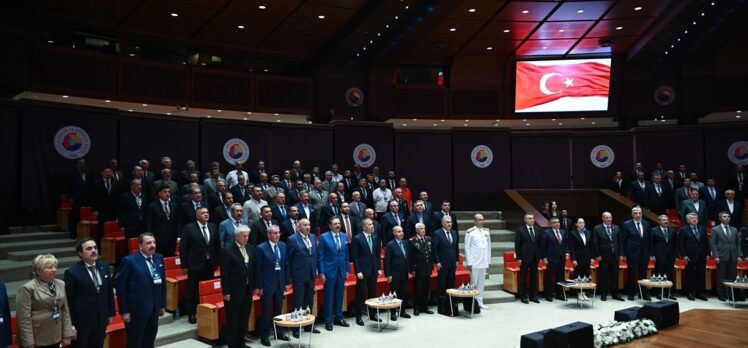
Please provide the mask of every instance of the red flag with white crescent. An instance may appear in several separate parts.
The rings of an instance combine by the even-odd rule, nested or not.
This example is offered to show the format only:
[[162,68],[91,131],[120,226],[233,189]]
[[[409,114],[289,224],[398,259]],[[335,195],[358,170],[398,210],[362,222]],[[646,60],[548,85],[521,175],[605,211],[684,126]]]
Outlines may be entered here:
[[564,97],[608,97],[610,80],[610,66],[602,63],[588,61],[575,64],[538,65],[531,62],[517,62],[516,79],[515,111],[518,111],[557,100]]

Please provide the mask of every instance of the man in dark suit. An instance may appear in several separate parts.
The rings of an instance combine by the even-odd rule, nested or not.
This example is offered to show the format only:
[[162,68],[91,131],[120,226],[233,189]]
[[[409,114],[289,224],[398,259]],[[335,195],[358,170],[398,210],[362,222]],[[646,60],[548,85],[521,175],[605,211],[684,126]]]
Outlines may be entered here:
[[652,191],[652,184],[645,180],[644,173],[638,171],[636,179],[629,184],[629,195],[630,199],[634,202],[634,205],[637,205],[643,208],[649,208],[649,204],[648,200]]
[[226,320],[222,332],[223,341],[231,348],[245,348],[244,339],[252,307],[252,296],[257,287],[258,277],[256,268],[257,258],[255,247],[247,243],[250,232],[246,224],[237,228],[233,241],[220,252],[221,284],[226,312]]
[[368,207],[373,207],[373,193],[371,189],[367,185],[366,178],[362,178],[358,180],[358,187],[353,190],[353,192],[359,192],[361,198],[361,202],[365,204]]
[[598,270],[598,277],[601,300],[606,302],[609,292],[613,298],[620,301],[625,301],[618,293],[618,283],[619,261],[622,249],[620,235],[620,227],[612,223],[612,215],[609,211],[602,214],[602,223],[594,227],[592,236],[593,242],[593,248],[599,265]]
[[697,214],[699,226],[705,228],[708,220],[707,209],[708,209],[705,201],[700,199],[699,191],[695,189],[691,189],[689,192],[690,199],[684,200],[681,204],[679,212],[681,216],[681,221],[687,221],[686,214],[693,213]]
[[743,207],[742,203],[736,199],[736,195],[734,190],[729,189],[725,191],[725,199],[718,202],[717,207],[717,211],[724,211],[730,213],[730,225],[739,229],[741,228],[743,219],[742,217]]
[[410,262],[410,271],[414,273],[414,282],[413,301],[414,315],[418,316],[422,312],[428,314],[433,314],[433,311],[429,310],[428,305],[430,279],[434,266],[432,251],[431,238],[426,235],[426,228],[425,224],[419,223],[415,225],[416,235],[409,239],[411,253]]
[[[356,316],[356,324],[364,327],[364,323],[361,317],[364,309],[364,300],[376,297],[376,290],[377,278],[382,272],[380,262],[380,246],[378,236],[373,234],[373,225],[371,219],[365,219],[361,222],[363,227],[362,233],[358,234],[353,238],[350,246],[351,258],[356,276],[356,299],[354,311]],[[380,320],[374,313],[374,311],[369,311],[370,319],[376,321]]]
[[345,191],[350,195],[356,187],[357,185],[357,178],[355,178],[352,174],[351,170],[347,169],[346,169],[343,174],[343,180],[341,181],[344,185]]
[[279,193],[275,196],[276,204],[272,206],[271,211],[272,219],[278,222],[278,223],[282,223],[288,219],[288,213],[289,207],[285,204],[286,200],[286,196],[285,193]]
[[281,237],[281,241],[288,243],[287,240],[296,233],[299,229],[300,225],[299,212],[297,206],[291,206],[288,210],[288,219],[280,224]]
[[218,226],[218,232],[220,244],[220,248],[223,249],[232,245],[236,241],[235,235],[237,230],[243,225],[249,227],[246,219],[243,219],[243,212],[242,205],[238,203],[231,204],[231,217],[220,222]]
[[257,165],[255,170],[249,172],[250,180],[250,181],[256,185],[260,183],[260,176],[263,174],[267,174],[264,161],[261,160],[257,162]]
[[147,231],[151,232],[155,236],[157,243],[157,252],[165,257],[170,257],[175,255],[176,251],[176,242],[181,226],[180,217],[178,206],[175,202],[170,200],[171,193],[171,189],[169,185],[162,185],[158,190],[158,199],[148,205],[146,220]]
[[[658,220],[659,226],[656,226],[651,229],[652,239],[652,254],[655,259],[655,264],[654,275],[665,275],[667,279],[672,281],[674,279],[673,274],[674,264],[676,256],[677,238],[675,229],[669,226],[669,218],[665,215],[659,215]],[[675,300],[676,299],[669,290],[669,299]],[[657,292],[657,298],[661,300],[661,292]]]
[[[260,321],[258,325],[258,334],[260,335],[262,345],[266,346],[270,346],[269,335],[272,318],[283,312],[282,305],[285,291],[290,290],[290,281],[288,256],[286,244],[280,241],[280,231],[278,225],[273,225],[267,230],[266,241],[257,246],[257,270],[259,277],[259,291],[261,298],[261,314]],[[281,328],[276,333],[277,339],[288,341],[289,339]]]
[[98,259],[98,251],[95,240],[91,238],[80,239],[76,244],[76,251],[81,261],[76,263],[66,270],[64,276],[65,286],[72,325],[76,328],[77,336],[71,347],[89,348],[102,347],[105,336],[106,327],[116,315],[114,303],[113,280],[110,276],[110,270],[108,264]]
[[221,203],[213,208],[211,216],[211,222],[218,225],[223,221],[227,219],[231,216],[231,207],[234,202],[233,195],[230,191],[223,194],[223,199]]
[[397,202],[399,207],[399,211],[405,218],[406,219],[410,216],[410,212],[408,206],[408,204],[403,197],[403,192],[402,188],[399,187],[393,190],[393,200]]
[[188,321],[193,324],[196,323],[195,311],[198,303],[198,286],[200,281],[211,279],[217,266],[219,265],[219,261],[218,257],[220,248],[220,243],[216,225],[209,222],[209,217],[208,208],[203,206],[197,209],[196,213],[196,221],[185,225],[182,231],[180,239],[180,251],[181,267],[188,270],[188,287],[185,299],[185,312],[188,316]]
[[118,186],[120,193],[124,189],[125,179],[124,173],[119,169],[118,160],[115,158],[111,158],[107,164],[107,168],[111,169],[112,173],[112,180],[114,180],[114,184]]
[[227,187],[227,183],[224,181],[218,181],[216,184],[216,191],[209,191],[207,194],[208,203],[211,210],[213,210],[217,207],[222,206],[226,194],[230,193]]
[[418,200],[413,204],[414,212],[407,219],[405,226],[406,236],[406,240],[416,236],[416,224],[421,223],[425,226],[427,235],[431,235],[431,231],[430,227],[431,221],[428,215],[425,214],[425,206],[423,201]]
[[440,222],[442,228],[434,231],[432,238],[432,243],[433,259],[435,263],[438,271],[437,287],[437,296],[446,296],[446,290],[455,286],[455,275],[459,252],[459,237],[457,232],[452,227],[452,218],[448,215],[444,215]]
[[746,177],[743,171],[743,165],[736,165],[734,172],[727,181],[727,188],[732,189],[735,193],[735,199],[742,202],[745,197],[746,186],[745,183]]
[[662,185],[662,177],[656,174],[653,179],[652,188],[649,194],[648,203],[650,210],[654,213],[660,215],[665,214],[667,209],[668,209],[669,203],[673,201],[672,192],[668,185]]
[[190,182],[190,175],[195,174],[199,180],[199,174],[200,174],[198,170],[196,170],[196,165],[194,160],[187,160],[185,165],[185,169],[181,171],[177,177],[177,181],[180,187]]
[[327,196],[328,200],[327,204],[325,204],[318,206],[319,214],[318,220],[318,225],[321,226],[325,224],[325,221],[329,221],[330,217],[340,215],[340,207],[338,203],[338,197],[336,193],[332,192]]
[[343,182],[338,182],[336,185],[336,190],[332,191],[338,195],[338,199],[340,203],[345,203],[343,202],[350,203],[351,201],[351,196],[346,191],[345,186]]
[[283,171],[282,178],[279,182],[279,186],[283,188],[286,194],[287,193],[288,193],[296,187],[295,181],[291,176],[290,170],[287,169]]
[[[424,212],[427,216],[431,217],[433,212],[433,206],[429,199],[427,191],[422,191],[419,193],[419,197],[418,199],[424,202]],[[432,225],[432,229],[436,229],[438,225]]]
[[309,220],[311,224],[312,232],[317,231],[318,228],[317,223],[317,212],[314,207],[309,201],[309,196],[308,192],[300,192],[300,202],[296,206],[298,209],[299,214],[299,218],[305,218]]
[[[634,296],[638,291],[638,285],[636,277],[633,275],[638,275],[638,279],[646,279],[648,263],[651,258],[651,250],[652,241],[650,227],[648,222],[642,219],[643,213],[641,207],[635,207],[631,209],[632,218],[624,222],[621,234],[621,241],[622,257],[627,263],[627,291],[629,300],[634,300]],[[649,294],[644,292],[644,300],[650,300]]]
[[719,219],[717,215],[718,211],[717,208],[718,202],[724,199],[724,194],[721,188],[717,187],[715,179],[712,177],[708,177],[706,181],[706,185],[699,190],[700,198],[706,202],[707,208],[707,215],[709,219],[713,219],[714,221],[718,221]]
[[[305,309],[313,307],[315,292],[314,293],[315,280],[318,275],[318,257],[316,240],[316,236],[310,232],[311,225],[308,219],[300,219],[298,222],[298,233],[295,233],[288,238],[287,244],[289,269],[293,288],[293,308]],[[312,329],[311,325],[304,328],[306,332],[321,333],[316,329]],[[293,331],[293,336],[299,339],[299,332],[297,327]]]
[[[373,208],[367,208],[364,212],[364,218],[368,218],[368,219],[372,220],[374,230],[374,234],[378,235],[380,242],[382,239],[381,231],[381,227],[380,222],[376,221],[376,216]],[[363,228],[362,224],[359,222],[357,231],[358,230],[362,230]]]
[[615,192],[620,193],[618,194],[624,195],[627,193],[627,189],[628,187],[620,171],[616,171],[616,172],[610,183],[608,187],[609,188]]
[[86,167],[86,159],[80,158],[75,161],[75,169],[68,175],[68,187],[67,192],[72,209],[69,220],[69,232],[72,239],[76,236],[76,232],[77,224],[80,218],[80,207],[86,206],[91,207],[94,202],[94,179],[92,174]]
[[170,198],[175,201],[179,200],[179,195],[178,193],[179,187],[177,183],[171,179],[171,169],[167,168],[161,169],[161,179],[154,181],[151,186],[151,192],[154,193],[154,198],[157,193],[159,188],[163,185],[168,185],[171,189],[172,196]]
[[[559,300],[563,299],[562,293],[556,291],[556,283],[565,280],[564,276],[565,256],[568,249],[566,231],[560,229],[559,218],[552,217],[550,221],[551,228],[547,229],[540,238],[540,252],[546,264],[546,270],[544,276],[544,285],[545,299],[551,303],[554,296]],[[564,289],[558,289],[560,291]]]
[[0,347],[11,347],[13,343],[13,339],[11,315],[10,307],[8,299],[6,287],[4,283],[0,280],[0,318],[3,318],[3,320],[0,324]]
[[341,221],[341,232],[346,233],[349,243],[349,247],[355,235],[359,234],[360,230],[358,229],[359,221],[356,217],[350,214],[350,207],[348,203],[342,203],[340,208],[340,212],[339,216]]
[[560,225],[560,229],[564,230],[568,235],[573,229],[574,231],[575,226],[574,221],[570,218],[568,216],[568,210],[566,209],[562,209],[561,211],[561,215],[559,218]]
[[[387,278],[391,291],[397,295],[397,297],[405,302],[407,301],[407,283],[408,279],[413,277],[414,273],[411,269],[409,258],[410,257],[409,244],[403,240],[404,232],[402,226],[396,226],[392,228],[393,238],[385,247],[384,273]],[[404,318],[410,318],[410,315],[405,312],[405,308],[401,307],[400,313],[397,309],[391,309],[391,320],[397,320],[398,316]]]
[[458,223],[457,222],[457,218],[455,214],[451,212],[451,205],[450,201],[445,199],[441,204],[441,210],[433,213],[431,224],[435,230],[437,226],[441,226],[441,223],[443,216],[448,215],[451,217],[452,225],[452,230],[459,231]]
[[249,243],[256,246],[266,241],[267,235],[272,225],[278,225],[278,222],[272,219],[271,207],[265,206],[260,209],[261,218],[253,223],[251,227],[251,231]]
[[145,222],[146,218],[146,212],[148,204],[148,197],[142,193],[142,182],[138,179],[133,179],[130,183],[130,191],[121,195],[118,207],[119,211],[118,215],[118,219],[121,228],[125,234],[127,239],[136,237],[141,233],[145,231],[146,226]]
[[121,197],[120,185],[112,179],[112,170],[109,168],[104,168],[101,173],[102,177],[94,183],[94,195],[93,210],[98,213],[98,232],[99,240],[103,233],[103,226],[106,221],[113,221],[117,219],[118,209],[118,204]]
[[230,188],[230,192],[234,195],[234,201],[243,205],[247,200],[251,199],[250,191],[250,187],[246,183],[246,179],[243,175],[239,175],[237,178],[238,183]]
[[[682,182],[682,186],[676,189],[674,193],[675,207],[679,214],[680,214],[682,202],[690,198],[690,192],[692,188],[691,185],[691,181],[688,177]],[[681,220],[684,221],[686,220]]]
[[[529,300],[539,304],[537,291],[538,287],[537,270],[538,262],[541,255],[541,242],[540,244],[541,234],[540,229],[535,228],[534,214],[529,213],[524,214],[524,224],[517,229],[515,237],[515,252],[517,261],[520,266],[520,279],[527,279],[528,271],[530,279]],[[523,303],[528,304],[528,290],[524,281],[520,281],[518,295]]]
[[399,212],[400,205],[397,201],[393,199],[388,203],[389,211],[381,216],[380,215],[381,230],[382,244],[386,245],[394,238],[393,229],[397,226],[401,227],[405,226],[406,220],[404,215]]
[[347,238],[344,233],[340,233],[341,229],[340,219],[337,217],[332,217],[328,222],[329,230],[323,234],[320,238],[318,247],[320,280],[324,283],[324,306],[325,328],[329,331],[333,331],[333,324],[348,328],[349,324],[343,319],[342,310],[342,306],[344,286],[344,282],[348,276],[349,266],[349,256]]
[[712,229],[711,238],[711,247],[712,255],[717,263],[716,277],[716,292],[719,297],[720,301],[724,301],[728,298],[734,300],[726,289],[723,283],[724,280],[734,280],[736,277],[736,270],[737,262],[742,261],[743,257],[741,243],[741,239],[737,229],[730,225],[730,214],[724,211],[719,213],[719,219],[720,223]]
[[291,179],[295,181],[297,180],[301,180],[303,177],[304,172],[302,168],[301,169],[301,165],[300,161],[296,160],[292,162],[292,167],[289,171],[291,176]]
[[[590,275],[590,265],[592,262],[595,254],[592,234],[586,228],[585,222],[583,218],[578,218],[576,221],[575,227],[568,235],[568,239],[570,255],[575,272],[578,278],[589,277]],[[578,292],[578,300],[589,300],[584,291]]]
[[131,180],[127,181],[129,186],[132,182],[132,180],[139,179],[142,185],[142,193],[151,198],[151,185],[153,181],[146,176],[146,172],[139,164],[133,167]]
[[694,301],[696,297],[707,302],[705,291],[705,273],[706,261],[710,253],[708,241],[708,237],[704,228],[699,223],[697,213],[688,213],[685,220],[687,223],[680,229],[678,237],[678,252],[684,260],[686,265],[684,281],[682,285],[682,290],[689,300]]
[[203,207],[208,208],[208,204],[203,198],[202,192],[200,188],[196,186],[191,186],[190,199],[182,203],[181,211],[182,215],[181,221],[183,225],[187,225],[196,221],[196,213],[199,208]]
[[291,206],[298,204],[300,201],[300,192],[304,192],[303,187],[303,182],[299,180],[300,181],[295,181],[294,187],[292,189],[288,191],[287,196],[287,203],[290,207]]
[[156,241],[151,233],[142,233],[139,238],[140,251],[123,258],[118,270],[116,278],[116,290],[118,305],[118,310],[124,322],[127,335],[127,348],[153,348],[158,329],[158,317],[164,314],[166,295],[164,280],[166,275],[162,256],[156,252]]

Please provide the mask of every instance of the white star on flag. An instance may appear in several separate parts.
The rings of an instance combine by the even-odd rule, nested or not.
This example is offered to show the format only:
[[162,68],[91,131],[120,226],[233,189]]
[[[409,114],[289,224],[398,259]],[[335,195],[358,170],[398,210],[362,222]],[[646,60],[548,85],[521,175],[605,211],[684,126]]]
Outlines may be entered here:
[[563,83],[565,84],[567,88],[573,86],[573,80],[574,80],[573,78],[569,78],[567,77]]

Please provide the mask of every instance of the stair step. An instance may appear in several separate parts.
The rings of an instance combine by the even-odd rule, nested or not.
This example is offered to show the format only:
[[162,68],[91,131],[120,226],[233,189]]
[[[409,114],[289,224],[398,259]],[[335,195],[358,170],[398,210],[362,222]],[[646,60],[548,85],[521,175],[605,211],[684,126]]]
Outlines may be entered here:
[[515,295],[502,290],[493,290],[489,291],[484,291],[483,301],[485,305],[486,304],[506,303],[515,301]]
[[490,277],[485,281],[484,291],[488,291],[501,290],[503,289],[503,275],[499,275],[493,274],[488,276]]
[[64,246],[66,247],[44,249],[42,250],[28,250],[12,251],[8,252],[6,256],[8,260],[19,261],[32,261],[35,257],[41,253],[49,253],[53,254],[57,258],[73,256],[77,256],[77,252],[73,246]]
[[458,220],[469,220],[472,222],[475,214],[479,214],[483,215],[484,219],[502,219],[502,211],[453,211],[455,214]]
[[15,251],[20,251],[35,250],[39,253],[43,253],[43,249],[48,249],[68,247],[74,250],[75,241],[70,239],[40,239],[36,240],[23,241],[4,243],[0,244],[0,258],[5,258],[8,252]]
[[[15,281],[28,280],[32,279],[31,261],[25,261],[0,260],[0,278],[5,282],[11,282]],[[57,273],[60,280],[66,269],[80,259],[76,256],[70,256],[58,258],[58,268]]]
[[13,233],[5,235],[0,235],[0,248],[2,248],[4,243],[10,243],[28,241],[50,240],[57,239],[68,239],[70,234],[62,232],[34,231],[30,232],[21,232]]
[[[489,232],[492,242],[514,242],[515,232],[503,229],[490,229]],[[467,232],[463,230],[458,232],[461,244],[463,243]]]
[[38,226],[9,226],[8,230],[10,234],[22,234],[26,233],[47,232],[58,232],[59,230],[58,225],[42,225]]
[[[506,223],[504,220],[494,219],[485,219],[484,222],[484,227],[491,230],[506,229]],[[458,224],[462,230],[466,230],[474,225],[474,220],[472,219],[466,220],[468,219],[462,220],[464,219],[457,219]]]
[[[162,323],[162,320],[170,320],[168,319],[159,318],[159,324],[158,331],[155,342],[155,346],[164,346],[173,343],[185,340],[196,339],[197,337],[197,325],[189,323],[186,316],[184,316],[170,322],[166,322]],[[172,315],[166,314],[164,317],[172,317]],[[180,342],[179,347],[185,347]]]
[[163,345],[156,344],[156,346],[163,348],[209,348],[214,346],[200,341],[196,339],[187,339]]

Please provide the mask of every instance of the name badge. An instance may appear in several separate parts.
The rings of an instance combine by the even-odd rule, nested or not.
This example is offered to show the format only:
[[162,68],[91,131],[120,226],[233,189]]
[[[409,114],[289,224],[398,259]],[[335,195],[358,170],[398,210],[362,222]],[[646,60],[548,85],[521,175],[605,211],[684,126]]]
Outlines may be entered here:
[[2,315],[0,315],[0,324],[3,324],[4,323],[4,319]]
[[59,305],[55,304],[52,309],[52,316],[51,316],[53,320],[58,320],[60,317],[60,312]]
[[281,266],[280,266],[279,262],[276,261],[275,264],[275,271],[279,271],[281,270]]
[[154,278],[153,281],[154,284],[157,285],[162,284],[162,279],[160,278]]

